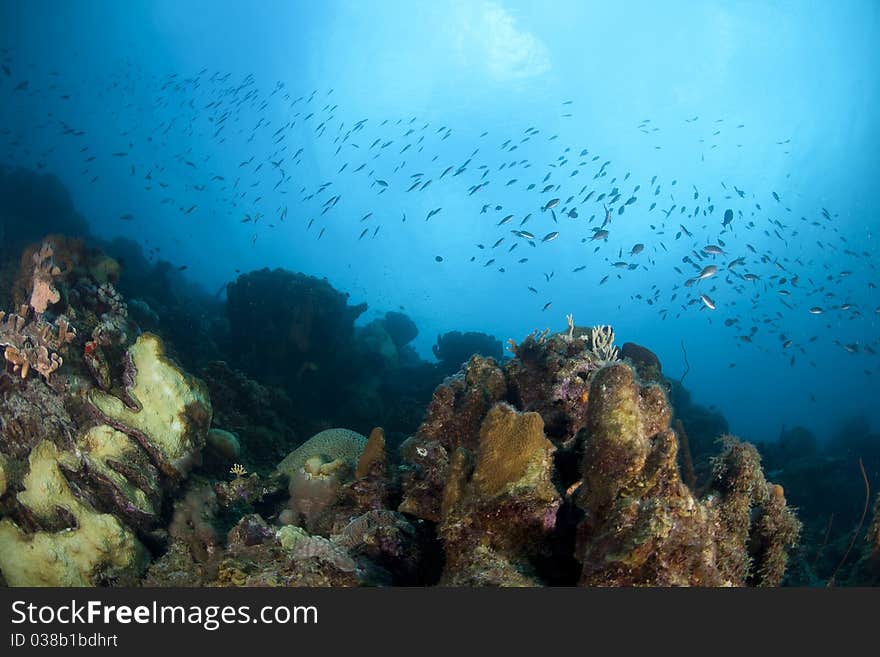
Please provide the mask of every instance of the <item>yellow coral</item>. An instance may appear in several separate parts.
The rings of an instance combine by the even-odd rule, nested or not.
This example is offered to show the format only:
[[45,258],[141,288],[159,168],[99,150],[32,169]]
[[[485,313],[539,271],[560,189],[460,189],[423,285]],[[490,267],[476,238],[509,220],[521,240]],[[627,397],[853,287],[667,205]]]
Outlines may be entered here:
[[540,414],[533,412],[519,413],[508,404],[501,402],[492,407],[482,423],[472,482],[479,496],[485,500],[517,487],[530,487],[539,490],[539,499],[552,500],[558,495],[547,474],[553,469],[547,466],[555,449],[544,433],[544,424]]
[[142,450],[129,436],[107,425],[99,425],[86,432],[78,442],[79,446],[88,455],[89,467],[111,482],[123,494],[130,504],[143,513],[153,515],[157,511],[144,491],[134,485],[113,467],[112,463],[133,464],[142,464],[145,458]]
[[385,434],[382,428],[376,427],[371,432],[362,454],[359,459],[357,464],[356,473],[356,478],[362,478],[368,475],[375,464],[386,462],[385,441]]
[[145,332],[127,352],[134,366],[135,380],[128,394],[140,405],[138,409],[132,410],[116,397],[96,389],[91,391],[89,401],[112,424],[136,436],[165,473],[171,476],[185,475],[205,443],[211,417],[211,408],[207,389],[200,380],[185,373],[166,357],[163,344],[157,336]]
[[18,495],[19,502],[30,510],[37,519],[48,522],[55,519],[58,507],[65,510],[76,520],[76,528],[54,532],[41,531],[28,536],[10,519],[0,520],[0,571],[11,586],[92,586],[105,579],[134,577],[146,564],[146,551],[130,530],[124,526],[112,515],[99,513],[76,498],[60,469],[59,464],[76,467],[80,459],[67,452],[59,452],[53,443],[44,440],[33,448],[29,457],[30,468],[24,480],[24,488]]

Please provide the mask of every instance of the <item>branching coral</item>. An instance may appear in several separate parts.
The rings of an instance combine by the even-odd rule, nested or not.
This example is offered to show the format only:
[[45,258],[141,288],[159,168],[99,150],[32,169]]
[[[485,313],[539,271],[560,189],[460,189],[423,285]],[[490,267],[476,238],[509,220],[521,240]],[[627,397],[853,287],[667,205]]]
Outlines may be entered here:
[[61,274],[61,269],[53,263],[54,250],[50,242],[45,242],[40,249],[32,255],[33,265],[32,284],[29,305],[39,315],[45,312],[49,305],[57,303],[61,297],[59,292],[53,284],[53,279]]
[[607,325],[600,325],[592,328],[590,334],[590,349],[600,364],[604,365],[618,360],[618,350],[614,345],[615,335],[612,327]]
[[26,378],[32,369],[48,381],[50,375],[59,369],[63,363],[63,357],[57,352],[75,339],[76,332],[62,316],[53,323],[48,322],[40,315],[29,321],[29,308],[25,305],[21,310],[21,314],[10,314],[0,311],[0,347],[4,348],[4,358],[22,378]]
[[[58,351],[76,338],[76,332],[64,316],[60,317],[52,324],[43,317],[49,305],[57,303],[61,297],[52,280],[62,273],[52,260],[54,252],[51,243],[45,242],[32,256],[31,290],[28,305],[22,305],[19,314],[10,314],[0,311],[0,347],[4,348],[3,356],[14,372],[26,378],[32,369],[48,381],[50,375],[61,367],[63,360]],[[35,317],[30,317],[32,311]]]

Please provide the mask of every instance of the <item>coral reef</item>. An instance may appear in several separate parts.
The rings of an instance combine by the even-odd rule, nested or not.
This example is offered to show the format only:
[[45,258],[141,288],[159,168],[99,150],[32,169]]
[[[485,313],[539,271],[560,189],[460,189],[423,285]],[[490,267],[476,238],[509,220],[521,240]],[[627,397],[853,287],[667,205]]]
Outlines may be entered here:
[[348,295],[337,292],[327,281],[278,269],[265,269],[242,275],[227,287],[227,310],[231,340],[235,347],[235,364],[248,374],[261,376],[265,381],[282,384],[291,378],[304,382],[314,391],[310,397],[319,395],[336,383],[335,376],[351,352],[355,319],[366,310],[366,304],[348,306]]
[[19,314],[10,314],[0,311],[0,347],[4,348],[3,354],[7,364],[24,379],[32,369],[47,381],[52,373],[59,369],[63,363],[63,357],[58,353],[76,338],[76,331],[62,315],[54,322],[49,322],[43,317],[49,305],[59,303],[61,296],[53,281],[62,273],[53,260],[54,250],[51,243],[46,240],[39,250],[35,250],[30,258],[24,258],[23,276],[29,281],[28,303],[22,305]]
[[[175,268],[125,239],[95,246],[64,199],[51,200],[63,218],[35,232],[23,227],[0,248],[0,302],[18,313],[0,314],[0,341],[7,367],[0,377],[0,576],[9,585],[357,586],[372,585],[530,586],[543,585],[779,585],[791,577],[792,550],[803,532],[786,499],[813,505],[801,483],[828,454],[807,432],[792,430],[767,451],[773,477],[787,487],[767,482],[756,447],[729,436],[722,416],[691,403],[685,388],[664,378],[658,356],[630,341],[618,349],[611,326],[578,327],[570,314],[565,333],[535,332],[503,354],[501,342],[483,333],[446,332],[434,347],[437,364],[421,361],[409,344],[419,335],[415,323],[401,312],[379,313],[357,326],[366,304],[352,306],[328,281],[277,269],[244,273],[215,299],[186,282]],[[877,581],[879,500],[869,541],[836,581]],[[875,470],[871,441],[850,439],[847,447]],[[853,534],[848,531],[827,547],[825,560],[839,558]],[[14,175],[0,170],[0,201]],[[828,468],[839,475],[852,464],[842,457]],[[0,222],[31,215],[0,209]],[[825,508],[809,517],[812,537]],[[797,572],[809,572],[798,552]]]

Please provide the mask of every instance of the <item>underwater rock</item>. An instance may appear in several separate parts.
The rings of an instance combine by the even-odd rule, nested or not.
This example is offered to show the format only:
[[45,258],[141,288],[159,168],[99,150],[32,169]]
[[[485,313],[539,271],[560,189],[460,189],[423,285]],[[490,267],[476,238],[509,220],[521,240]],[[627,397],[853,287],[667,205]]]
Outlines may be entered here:
[[[422,427],[401,446],[400,479],[403,497],[398,511],[437,525],[446,558],[442,583],[535,585],[543,582],[601,585],[725,585],[778,585],[800,528],[779,487],[766,483],[755,448],[731,438],[725,441],[722,456],[712,461],[711,489],[700,499],[680,478],[677,461],[678,437],[670,427],[671,411],[663,386],[641,381],[631,365],[618,361],[610,327],[580,329],[572,325],[569,334],[533,334],[511,349],[516,356],[501,367],[490,360],[475,357],[437,389]],[[521,451],[499,440],[500,452],[489,451],[495,424],[495,435],[528,435],[533,437]],[[524,472],[541,475],[544,485],[525,486],[520,454],[539,459]],[[540,422],[541,431],[521,429]],[[740,479],[750,482],[746,487],[735,484]],[[483,474],[498,470],[496,478]],[[564,499],[556,491],[567,490]]]
[[61,467],[75,469],[79,467],[79,458],[72,453],[59,451],[52,442],[44,440],[34,447],[28,458],[29,468],[17,497],[21,505],[27,509],[34,521],[53,528],[27,533],[9,518],[0,520],[0,571],[10,586],[93,586],[112,583],[124,585],[134,583],[148,563],[146,551],[131,531],[112,515],[98,512],[76,496],[62,473]]
[[204,563],[210,560],[218,550],[219,540],[214,524],[218,508],[217,497],[211,486],[203,483],[193,483],[182,498],[175,505],[173,517],[167,531],[173,540],[181,542],[186,545],[195,562]]
[[228,429],[239,437],[241,449],[241,462],[254,471],[269,472],[298,444],[302,442],[295,424],[293,405],[286,393],[281,389],[262,385],[241,372],[233,369],[224,361],[213,361],[200,371],[201,377],[209,389],[215,425]]
[[589,334],[580,329],[570,337],[564,334],[550,335],[533,333],[515,347],[516,357],[506,364],[505,371],[509,384],[511,400],[517,408],[540,413],[544,421],[546,435],[558,446],[572,450],[575,438],[585,425],[589,398],[589,384],[592,376],[605,362],[592,348]]
[[385,315],[382,321],[386,331],[394,343],[396,347],[401,348],[408,344],[418,336],[418,329],[415,323],[406,315],[402,313],[393,311],[388,311]]
[[535,585],[540,583],[528,561],[540,552],[549,534],[553,531],[561,499],[552,482],[554,445],[544,436],[542,419],[538,413],[520,413],[506,403],[499,403],[491,408],[482,424],[475,455],[461,446],[454,452],[450,466],[450,474],[443,495],[439,535],[443,541],[446,561],[441,583],[447,585]]
[[244,467],[239,464],[234,464],[230,470],[230,474],[234,475],[233,479],[216,483],[214,487],[218,502],[222,509],[252,509],[266,497],[282,495],[288,486],[284,477],[277,473],[267,476],[261,476],[255,473],[248,474]]
[[0,249],[0,307],[17,307],[22,301],[15,303],[11,295],[13,290],[12,281],[18,270],[18,256],[25,247],[50,234],[63,234],[81,237],[86,237],[89,233],[87,221],[74,210],[69,192],[57,177],[20,168],[14,169],[0,166]]
[[354,320],[366,310],[366,304],[348,306],[348,295],[338,292],[325,280],[279,269],[263,269],[242,275],[227,286],[227,313],[235,364],[250,375],[260,375],[264,380],[281,385],[299,383],[294,387],[310,399],[338,386],[337,372],[342,371],[350,353],[354,334]]
[[676,462],[677,440],[669,426],[670,412],[664,391],[658,385],[641,385],[629,364],[613,364],[598,371],[591,384],[588,430],[583,463],[583,482],[577,498],[585,516],[578,530],[577,556],[583,565],[580,584],[611,586],[654,585],[778,585],[784,570],[788,551],[797,542],[800,524],[785,503],[782,488],[767,484],[760,467],[760,459],[754,447],[730,437],[724,441],[724,452],[715,461],[712,493],[698,501],[680,478]]
[[165,474],[173,478],[185,476],[203,448],[211,419],[211,405],[205,385],[199,380],[185,373],[166,357],[163,344],[157,336],[143,333],[127,352],[126,383],[125,393],[131,402],[131,406],[116,397],[98,390],[91,390],[89,401],[108,424],[135,437]]
[[661,364],[659,358],[650,350],[640,345],[631,342],[627,342],[622,345],[620,352],[620,358],[629,360],[632,364],[642,382],[647,383],[652,383],[663,384],[664,380]]
[[474,355],[479,355],[486,358],[492,358],[499,362],[503,359],[503,348],[501,342],[493,336],[479,332],[466,332],[452,331],[438,336],[437,342],[432,348],[433,353],[440,363],[443,370],[451,373],[457,370]]
[[397,368],[400,363],[398,348],[391,336],[387,331],[385,323],[381,320],[374,320],[356,331],[356,340],[361,348],[360,361],[369,366],[373,372]]
[[24,460],[36,444],[45,438],[60,445],[65,443],[71,427],[75,426],[69,410],[65,404],[65,398],[43,381],[32,378],[27,381],[18,381],[6,375],[0,375],[0,451],[10,457]]
[[342,529],[339,534],[332,537],[335,544],[342,548],[356,560],[364,561],[372,565],[374,571],[383,570],[386,574],[383,578],[393,585],[414,585],[420,583],[420,574],[423,556],[418,533],[414,527],[403,514],[383,509],[375,509],[356,517]]
[[267,533],[265,524],[260,517],[246,516],[230,532],[228,546],[218,557],[217,566],[208,571],[178,557],[163,564],[162,570],[156,569],[157,579],[160,585],[172,585],[185,580],[189,571],[189,581],[214,586],[234,586],[239,587],[262,586],[286,587],[297,586],[356,586],[381,583],[370,576],[344,548],[328,538],[311,535],[299,527],[287,526]]
[[241,447],[239,439],[237,435],[231,432],[217,428],[213,428],[208,431],[206,438],[206,444],[207,448],[217,455],[229,461],[234,461],[240,455]]

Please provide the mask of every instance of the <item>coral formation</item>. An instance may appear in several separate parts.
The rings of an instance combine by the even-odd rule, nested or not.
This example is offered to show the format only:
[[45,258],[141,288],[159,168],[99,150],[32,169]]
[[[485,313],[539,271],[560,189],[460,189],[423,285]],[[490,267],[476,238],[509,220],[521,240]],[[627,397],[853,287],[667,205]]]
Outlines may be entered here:
[[655,385],[641,385],[630,365],[620,364],[600,369],[591,385],[591,401],[583,466],[584,475],[578,502],[586,515],[579,528],[578,556],[583,565],[582,585],[711,585],[778,584],[786,566],[786,553],[797,541],[800,525],[786,504],[781,489],[767,484],[760,467],[760,459],[754,447],[729,437],[723,441],[724,452],[715,460],[714,491],[699,501],[681,481],[676,462],[677,440],[669,425],[670,412],[663,389]]
[[98,512],[75,496],[62,472],[62,468],[76,468],[78,459],[74,454],[60,451],[50,441],[41,441],[31,452],[28,458],[29,469],[17,498],[29,512],[34,521],[51,528],[28,534],[10,519],[0,520],[0,571],[11,586],[92,586],[104,583],[133,583],[146,565],[146,552],[131,530],[122,525],[113,515]]
[[89,396],[89,401],[107,423],[134,436],[150,454],[165,474],[176,477],[186,474],[204,446],[211,419],[211,406],[206,388],[201,381],[186,374],[167,358],[161,340],[153,334],[142,334],[127,353],[126,395],[131,407],[117,397],[94,389]]
[[[728,438],[722,457],[715,461],[713,488],[700,498],[681,480],[677,464],[678,438],[670,426],[672,412],[663,386],[641,381],[631,365],[617,361],[610,328],[585,330],[572,326],[565,335],[533,334],[513,349],[515,357],[503,366],[474,356],[458,375],[437,389],[422,427],[401,447],[403,498],[398,510],[437,524],[447,557],[442,581],[523,585],[570,576],[550,563],[569,550],[580,561],[580,582],[585,585],[684,584],[715,585],[778,584],[800,527],[779,489],[765,481],[753,447]],[[529,554],[501,557],[468,528],[479,526],[480,512],[451,512],[471,500],[483,500],[497,517],[508,518],[508,512],[491,507],[489,492],[500,488],[484,485],[483,496],[473,494],[478,476],[479,455],[485,422],[505,407],[509,413],[524,413],[542,421],[542,437],[556,451],[544,476],[567,495],[543,507],[521,487],[504,503],[520,511],[519,519],[533,521],[528,537],[515,542]],[[659,376],[659,361],[645,350],[628,347],[628,354],[650,379]],[[515,431],[507,430],[504,445],[506,467],[517,468]],[[504,538],[506,529],[516,534],[516,522],[485,533]],[[517,481],[514,472],[496,481]],[[577,523],[577,541],[571,528]],[[462,541],[473,549],[461,549]]]
[[542,548],[553,529],[561,499],[552,482],[554,445],[544,436],[542,419],[536,412],[520,413],[502,401],[491,408],[483,421],[475,455],[461,446],[454,452],[450,464],[450,473],[443,493],[439,533],[445,548],[446,564],[441,582],[450,585],[526,585],[539,583],[529,562]]
[[[325,280],[276,269],[246,273],[228,286],[226,305],[189,288],[167,262],[152,263],[136,244],[120,241],[96,250],[81,239],[39,233],[18,244],[24,255],[0,267],[9,285],[0,299],[19,313],[0,316],[0,341],[8,367],[0,381],[0,574],[11,585],[84,585],[123,584],[255,586],[462,585],[778,585],[791,575],[791,551],[803,532],[785,498],[803,495],[797,482],[825,453],[808,434],[791,430],[767,453],[787,490],[766,480],[757,449],[730,436],[722,416],[691,403],[683,386],[665,379],[658,357],[646,348],[629,342],[618,350],[611,326],[578,327],[570,315],[565,333],[535,332],[504,354],[498,340],[483,333],[445,333],[433,348],[438,364],[423,362],[409,345],[419,332],[411,318],[391,311],[355,327],[366,306],[354,306]],[[875,518],[864,553],[840,577],[876,579],[879,529]],[[868,440],[856,448],[874,468]],[[827,559],[841,556],[838,544],[827,548]]]
[[237,348],[235,363],[250,375],[258,374],[269,382],[281,382],[291,377],[308,381],[320,391],[333,384],[332,376],[351,351],[355,319],[366,310],[366,304],[347,306],[348,295],[337,292],[327,281],[278,269],[264,269],[241,276],[227,287],[227,308],[231,339]]
[[367,440],[364,436],[348,429],[337,428],[325,430],[313,436],[299,447],[288,455],[277,467],[277,471],[290,477],[305,467],[310,460],[320,459],[326,463],[337,463],[351,468],[355,468],[366,444]]

